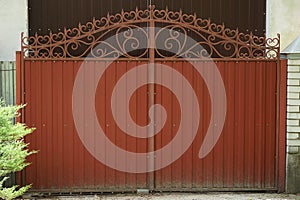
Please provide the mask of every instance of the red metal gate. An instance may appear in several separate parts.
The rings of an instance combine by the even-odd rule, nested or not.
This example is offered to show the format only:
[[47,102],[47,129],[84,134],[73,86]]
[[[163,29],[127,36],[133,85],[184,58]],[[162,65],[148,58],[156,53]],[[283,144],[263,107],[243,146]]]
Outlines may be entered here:
[[[31,149],[39,149],[38,153],[30,156],[29,160],[32,164],[23,171],[23,184],[33,184],[33,190],[49,192],[118,191],[134,191],[140,188],[146,188],[156,191],[248,190],[275,190],[282,191],[284,187],[284,159],[285,151],[284,128],[285,92],[284,86],[285,68],[280,66],[279,57],[279,39],[260,38],[224,28],[193,16],[165,10],[155,10],[152,6],[150,10],[125,12],[82,25],[77,29],[67,30],[63,33],[23,38],[22,52],[18,55],[19,101],[27,104],[22,116],[25,123],[29,126],[36,127],[36,132],[27,137]],[[163,121],[164,111],[148,112],[155,103],[163,106],[167,116],[162,128],[154,136],[134,137],[140,134],[140,127],[147,127],[147,133],[156,131],[158,124],[151,123],[150,117],[155,117],[157,123]],[[129,118],[116,101],[128,97]],[[184,84],[185,79],[193,90],[196,98],[188,98]],[[226,113],[224,121],[214,121],[214,109],[221,113]],[[130,158],[130,153],[138,156],[138,153],[145,153],[144,163]],[[173,47],[166,43],[165,49],[158,47],[159,36],[163,41],[173,40]],[[199,151],[206,143],[212,146],[203,157],[199,157]],[[219,91],[223,84],[226,93],[226,100],[221,103]],[[184,115],[188,117],[191,126],[179,127]],[[196,103],[199,105],[186,115],[182,109]],[[108,139],[98,140],[99,126]],[[189,47],[186,41],[174,51],[175,45],[187,40],[193,41]],[[128,50],[125,43],[130,40],[137,42]],[[116,122],[116,118],[124,120],[125,130]],[[138,126],[132,129],[130,125],[130,116]],[[213,67],[218,71],[219,77],[209,72]],[[88,109],[95,108],[95,117],[90,116]],[[114,93],[117,84],[120,91],[127,91],[122,94]],[[123,76],[130,73],[135,77],[134,82],[129,78]],[[185,141],[187,137],[193,142],[186,148]],[[119,148],[129,153],[120,157]],[[171,73],[167,73],[157,66],[165,66]],[[210,142],[207,143],[210,128],[213,134]],[[177,134],[181,143],[172,143]],[[202,45],[203,49],[194,49],[194,44]],[[148,171],[137,171],[144,165]],[[199,108],[200,114],[199,121],[195,113]],[[160,150],[169,145],[171,151]],[[116,147],[112,149],[107,149],[112,142]],[[138,66],[146,66],[146,73]],[[200,74],[196,69],[207,69]],[[138,84],[147,79],[149,84]],[[161,37],[162,27],[167,31]],[[84,81],[77,84],[79,76]],[[173,91],[176,86],[179,96]],[[149,41],[144,47],[142,41]],[[117,83],[123,78],[123,85]],[[218,77],[221,81],[222,85],[218,85]],[[156,154],[146,154],[155,150]],[[130,93],[132,86],[136,91]],[[171,82],[167,88],[167,79]],[[178,78],[177,73],[181,74],[182,78]],[[92,100],[94,105],[88,106]],[[165,164],[166,160],[170,160],[169,164]],[[143,46],[138,49],[135,45]],[[156,83],[151,82],[152,77]]]

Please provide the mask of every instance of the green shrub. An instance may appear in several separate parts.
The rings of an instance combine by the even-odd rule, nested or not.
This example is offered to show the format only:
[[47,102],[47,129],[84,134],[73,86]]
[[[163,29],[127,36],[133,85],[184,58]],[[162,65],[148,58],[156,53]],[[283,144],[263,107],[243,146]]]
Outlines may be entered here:
[[8,179],[7,175],[21,170],[30,164],[26,162],[26,157],[31,154],[36,152],[27,150],[28,144],[25,143],[23,137],[31,133],[34,129],[26,127],[26,125],[21,123],[13,123],[13,121],[18,114],[18,111],[24,106],[6,106],[2,100],[0,100],[0,198],[7,199],[12,199],[17,197],[21,195],[28,190],[31,186],[26,186],[19,188],[19,186],[15,186],[8,188],[4,187],[4,182]]

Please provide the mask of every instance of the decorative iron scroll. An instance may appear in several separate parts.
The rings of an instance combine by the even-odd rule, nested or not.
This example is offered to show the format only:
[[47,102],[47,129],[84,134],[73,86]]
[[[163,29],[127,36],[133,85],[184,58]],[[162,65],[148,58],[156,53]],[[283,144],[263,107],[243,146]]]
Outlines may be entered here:
[[[27,37],[22,36],[22,51],[27,58],[38,58],[49,59],[64,58],[68,59],[89,57],[96,58],[115,58],[119,57],[136,59],[147,57],[149,52],[149,47],[148,47],[150,36],[148,27],[152,24],[152,26],[163,28],[168,31],[161,36],[162,32],[157,27],[155,30],[155,55],[159,58],[205,58],[205,57],[233,59],[247,58],[264,59],[279,59],[279,38],[270,38],[254,36],[252,33],[248,34],[240,33],[238,29],[234,30],[229,29],[222,25],[217,25],[206,19],[197,18],[196,14],[192,15],[184,14],[180,11],[174,12],[167,9],[163,10],[156,10],[153,5],[146,10],[124,11],[114,15],[108,15],[98,20],[94,20],[83,25],[79,24],[78,28],[66,29],[62,32],[42,36],[37,34],[35,36]],[[186,38],[193,38],[194,43],[187,42]],[[172,48],[173,54],[164,50]],[[159,44],[163,48],[156,48]],[[202,49],[196,48],[198,46],[204,47]]]

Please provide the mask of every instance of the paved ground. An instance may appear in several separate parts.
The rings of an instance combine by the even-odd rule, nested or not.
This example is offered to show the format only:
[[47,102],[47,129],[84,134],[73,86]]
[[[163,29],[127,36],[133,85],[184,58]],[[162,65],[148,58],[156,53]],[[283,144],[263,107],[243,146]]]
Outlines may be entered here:
[[206,193],[202,194],[188,193],[169,193],[171,194],[165,193],[157,193],[159,194],[143,195],[128,195],[124,194],[108,195],[103,195],[81,196],[67,196],[47,198],[43,198],[43,200],[51,200],[55,199],[60,200],[94,200],[92,199],[99,200],[170,200],[209,200],[300,200],[300,195],[282,194],[258,193]]

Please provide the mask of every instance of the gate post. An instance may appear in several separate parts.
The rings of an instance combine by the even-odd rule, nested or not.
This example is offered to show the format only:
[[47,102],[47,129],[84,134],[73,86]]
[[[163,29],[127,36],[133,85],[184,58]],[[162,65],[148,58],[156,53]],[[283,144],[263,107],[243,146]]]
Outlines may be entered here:
[[300,164],[300,37],[299,37],[295,40],[285,49],[281,53],[287,61],[287,73],[288,71],[287,80],[287,127],[287,150],[286,181],[286,192],[291,193],[300,193],[300,170],[299,172]]
[[[16,95],[16,105],[20,105],[22,103],[21,98],[22,94],[21,93],[21,73],[21,68],[23,60],[22,59],[22,55],[21,51],[17,51],[16,54]],[[16,175],[16,182],[17,184],[23,186],[24,184],[23,177],[24,170],[20,172],[17,172]],[[19,116],[16,118],[16,122],[21,122],[21,116]]]
[[[19,105],[21,104],[21,53],[22,52],[18,51],[16,53],[16,104]],[[17,120],[20,121],[20,117],[18,117]]]
[[285,60],[280,60],[279,63],[279,69],[278,71],[279,75],[277,76],[279,79],[279,111],[278,142],[278,149],[277,153],[278,157],[278,192],[283,192],[285,191],[286,169],[285,171],[286,165],[286,120],[287,102],[286,97],[287,99],[287,61]]

